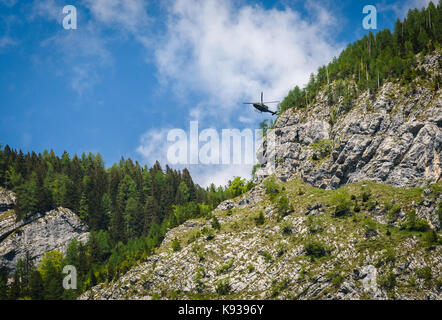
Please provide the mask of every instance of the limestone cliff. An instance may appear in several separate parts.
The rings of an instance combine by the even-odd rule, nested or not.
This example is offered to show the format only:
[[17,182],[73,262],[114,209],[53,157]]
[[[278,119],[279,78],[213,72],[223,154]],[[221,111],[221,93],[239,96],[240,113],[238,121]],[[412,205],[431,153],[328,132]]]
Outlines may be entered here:
[[[269,134],[261,149],[264,153],[264,160],[256,175],[261,178],[273,173],[283,179],[298,177],[314,186],[330,189],[334,189],[346,184],[366,180],[382,182],[395,186],[406,187],[418,186],[436,182],[441,179],[442,139],[442,89],[436,90],[430,86],[431,78],[425,81],[421,79],[415,79],[411,85],[403,86],[398,82],[384,84],[375,96],[366,92],[353,101],[351,111],[345,112],[342,96],[334,105],[329,105],[326,90],[317,95],[316,102],[304,110],[289,109],[279,117],[275,124],[274,136]],[[429,71],[432,78],[441,73],[440,64],[441,54],[436,52],[423,59],[418,67]]]
[[66,250],[68,244],[75,238],[80,241],[86,242],[89,234],[87,226],[71,211],[65,208],[58,208],[44,214],[35,214],[23,220],[17,222],[15,213],[13,209],[15,197],[12,192],[2,189],[0,193],[0,266],[5,266],[9,272],[13,271],[19,259],[24,259],[28,252],[34,263],[38,265],[44,253],[56,249],[62,252]]

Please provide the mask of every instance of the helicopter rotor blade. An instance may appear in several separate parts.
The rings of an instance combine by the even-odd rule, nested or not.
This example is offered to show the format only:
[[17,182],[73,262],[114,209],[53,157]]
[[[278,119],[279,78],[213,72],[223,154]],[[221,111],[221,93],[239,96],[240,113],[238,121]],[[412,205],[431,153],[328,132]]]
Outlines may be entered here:
[[263,102],[264,104],[269,103],[278,103],[281,101],[272,101],[268,102]]
[[263,103],[263,92],[261,92],[261,103]]

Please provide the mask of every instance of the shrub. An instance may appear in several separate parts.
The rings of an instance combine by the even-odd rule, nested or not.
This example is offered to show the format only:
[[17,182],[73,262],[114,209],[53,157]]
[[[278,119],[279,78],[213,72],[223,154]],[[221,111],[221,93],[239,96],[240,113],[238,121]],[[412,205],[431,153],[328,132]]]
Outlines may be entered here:
[[387,247],[387,248],[384,254],[383,255],[383,260],[386,264],[390,264],[389,263],[393,265],[395,264],[397,257],[397,253],[393,247]]
[[197,252],[198,261],[201,262],[205,260],[204,252],[205,251],[201,250]]
[[235,177],[233,181],[232,180],[228,189],[233,197],[236,197],[248,191],[247,188],[245,181],[245,179],[241,179],[241,177]]
[[274,281],[271,288],[270,295],[272,298],[276,298],[281,292],[287,288],[290,282],[290,278],[289,277],[285,277],[280,281]]
[[254,218],[255,224],[258,226],[263,225],[265,222],[265,217],[263,211],[261,210],[258,215],[258,216]]
[[174,239],[172,242],[172,248],[173,252],[176,252],[181,250],[181,245],[178,239]]
[[271,200],[275,199],[276,197],[280,192],[280,190],[278,184],[277,184],[275,179],[273,176],[268,178],[264,181],[264,187],[266,194],[268,194],[270,196]]
[[331,199],[331,204],[335,206],[334,216],[337,217],[341,217],[351,215],[351,207],[352,203],[349,198],[350,198],[347,192],[340,190],[341,191],[336,191],[333,195]]
[[365,205],[368,211],[373,211],[376,207],[377,204],[376,201],[374,201],[370,199],[370,200],[367,201],[366,205]]
[[214,237],[214,233],[213,229],[212,229],[205,227],[201,230],[202,234],[206,236],[206,240],[212,240]]
[[343,282],[345,278],[340,274],[334,274],[331,279],[331,282],[335,287],[339,287]]
[[255,177],[256,171],[261,168],[261,164],[259,163],[255,164],[252,168],[252,181]]
[[347,216],[351,214],[350,204],[347,202],[342,202],[338,204],[335,209],[335,214],[334,214],[336,217],[340,217]]
[[426,267],[416,269],[416,273],[419,278],[424,279],[427,283],[432,277],[432,272],[430,267],[426,266]]
[[[338,111],[336,107],[333,107],[330,112],[330,116],[329,121],[330,126],[332,126],[336,123],[338,114]],[[327,96],[328,102],[330,97],[329,96],[328,97]]]
[[364,188],[362,194],[362,200],[364,203],[368,201],[369,200],[371,196],[371,192],[370,189],[368,189]]
[[389,264],[390,263],[394,265],[394,264],[396,260],[396,254],[395,250],[391,247],[388,247],[386,250],[379,259],[377,263],[376,262],[376,267],[379,267],[385,263],[385,264]]
[[378,277],[377,282],[380,286],[388,290],[392,290],[396,285],[396,276],[392,270],[390,270],[384,274],[382,274]]
[[281,218],[287,215],[291,212],[293,211],[293,207],[290,203],[289,200],[286,195],[282,195],[279,199],[277,206],[277,212],[280,218]]
[[377,235],[376,223],[370,219],[368,219],[365,224],[364,227],[364,229],[365,237],[371,237]]
[[441,200],[438,204],[436,212],[437,216],[438,214],[439,220],[442,224],[442,202]]
[[211,224],[212,228],[216,230],[220,230],[221,228],[221,226],[217,218],[215,217],[213,217]]
[[441,241],[438,236],[435,230],[429,230],[423,234],[423,241],[428,247],[432,247],[434,245],[440,244]]
[[233,258],[226,262],[227,263],[222,264],[216,268],[217,274],[221,274],[225,273],[229,271],[233,265],[234,261],[234,259]]
[[197,232],[194,232],[190,235],[188,240],[187,243],[187,244],[191,244],[192,243],[201,237],[201,233],[199,231],[195,231]]
[[330,155],[331,152],[333,147],[333,143],[332,140],[328,139],[323,139],[317,141],[311,145],[312,149],[315,151],[314,156],[316,155],[317,159],[313,159],[313,160],[317,160],[322,159]]
[[305,250],[307,255],[312,257],[315,258],[319,258],[326,255],[327,254],[327,250],[326,248],[321,242],[317,241],[307,241],[304,247]]
[[282,234],[284,235],[288,235],[292,233],[292,230],[293,226],[291,222],[289,221],[284,221],[281,225]]
[[390,205],[384,204],[384,211],[386,208],[387,212],[387,221],[390,223],[392,223],[396,221],[401,211],[401,207],[398,205]]
[[221,295],[225,295],[229,293],[231,289],[230,282],[229,278],[224,278],[226,279],[221,279],[216,282],[216,287],[215,289],[217,293]]
[[254,272],[255,268],[252,264],[249,264],[247,267],[248,272],[250,273]]
[[307,273],[305,265],[302,265],[299,272],[299,277],[301,280],[305,279],[306,275],[307,277],[308,271]]
[[151,299],[154,300],[161,300],[161,299],[160,295],[156,292],[154,294],[153,292]]
[[201,281],[204,276],[205,276],[205,272],[203,268],[201,267],[196,270],[196,273],[194,277],[194,280],[198,288],[202,286],[202,281]]
[[269,262],[273,259],[272,258],[271,254],[267,251],[263,251],[259,253],[261,254],[259,255],[263,256],[263,257],[265,261],[266,262],[268,263]]
[[417,215],[416,215],[414,210],[413,210],[409,212],[408,212],[406,221],[401,225],[401,229],[405,229],[411,231],[418,231],[423,232],[429,230],[429,226],[428,222],[424,219],[418,219]]
[[283,255],[287,252],[287,248],[285,244],[281,243],[279,243],[276,248],[277,252],[277,256],[279,257]]

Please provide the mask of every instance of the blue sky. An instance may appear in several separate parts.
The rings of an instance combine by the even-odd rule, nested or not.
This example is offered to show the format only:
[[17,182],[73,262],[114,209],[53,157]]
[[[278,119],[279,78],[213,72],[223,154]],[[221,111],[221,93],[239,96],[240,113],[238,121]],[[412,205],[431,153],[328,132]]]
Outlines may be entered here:
[[[375,1],[293,1],[172,0],[160,1],[138,0],[40,0],[32,1],[0,0],[0,143],[25,151],[52,149],[59,155],[65,150],[71,153],[100,152],[108,166],[119,160],[121,156],[133,158],[143,164],[150,164],[157,159],[166,164],[166,133],[174,127],[188,131],[190,120],[198,120],[200,129],[257,128],[259,122],[268,117],[242,105],[242,101],[258,99],[261,91],[271,100],[282,100],[290,88],[307,83],[309,74],[328,61],[350,42],[356,40],[369,31],[362,29],[362,8],[367,4],[376,5],[378,30],[392,27],[396,17],[403,17],[409,8],[426,6],[429,0]],[[223,184],[234,175],[249,176],[249,165],[214,166],[200,165],[189,167],[197,182],[203,185],[213,182]],[[74,5],[77,10],[77,30],[65,30],[62,25],[64,5]]]

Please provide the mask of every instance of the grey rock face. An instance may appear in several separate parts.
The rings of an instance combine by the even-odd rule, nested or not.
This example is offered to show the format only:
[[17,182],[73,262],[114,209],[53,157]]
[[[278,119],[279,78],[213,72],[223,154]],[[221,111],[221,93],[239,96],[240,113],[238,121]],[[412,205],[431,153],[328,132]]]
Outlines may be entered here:
[[[442,137],[442,88],[437,91],[421,86],[413,90],[402,87],[398,84],[385,83],[373,100],[367,93],[360,95],[350,112],[343,114],[339,103],[332,106],[328,106],[325,92],[319,93],[315,104],[305,110],[288,110],[280,116],[275,125],[274,135],[269,134],[260,149],[264,154],[262,166],[256,173],[257,181],[274,173],[282,180],[298,177],[317,187],[334,189],[346,184],[366,180],[381,182],[400,187],[414,187],[436,182],[441,179]],[[434,74],[441,73],[437,62],[441,55],[435,58],[428,57],[421,67],[434,70]],[[326,143],[331,147],[321,155],[321,143]],[[335,122],[330,121],[333,108],[338,114]]]
[[0,187],[0,212],[2,212],[13,208],[14,204],[15,204],[16,198],[13,192],[10,191]]
[[89,234],[88,228],[70,209],[58,208],[45,214],[37,214],[23,221],[16,223],[13,212],[0,213],[0,266],[5,266],[9,272],[13,271],[19,259],[24,259],[27,251],[35,263],[38,264],[45,253],[56,249],[64,253],[68,244],[75,238],[82,242],[86,242]]

